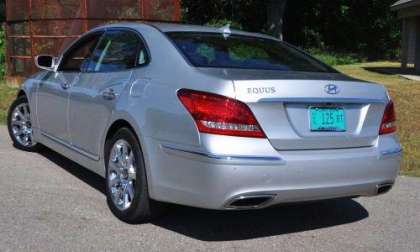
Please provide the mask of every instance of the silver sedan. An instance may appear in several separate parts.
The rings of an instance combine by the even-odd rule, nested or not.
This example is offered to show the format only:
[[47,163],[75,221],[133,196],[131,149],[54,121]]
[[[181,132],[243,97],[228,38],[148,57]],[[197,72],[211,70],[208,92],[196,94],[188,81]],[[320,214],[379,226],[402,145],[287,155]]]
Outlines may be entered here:
[[121,220],[132,223],[144,222],[162,211],[165,202],[210,209],[231,210],[264,208],[276,204],[346,197],[372,196],[387,192],[392,187],[399,169],[401,148],[396,135],[396,118],[393,104],[384,86],[347,77],[305,53],[286,43],[265,35],[232,30],[228,27],[216,28],[170,24],[148,23],[110,24],[91,30],[67,48],[59,58],[40,54],[36,59],[36,65],[43,70],[26,80],[10,110],[8,121],[9,132],[16,148],[34,152],[42,145],[50,148],[106,178],[106,194],[110,209]]

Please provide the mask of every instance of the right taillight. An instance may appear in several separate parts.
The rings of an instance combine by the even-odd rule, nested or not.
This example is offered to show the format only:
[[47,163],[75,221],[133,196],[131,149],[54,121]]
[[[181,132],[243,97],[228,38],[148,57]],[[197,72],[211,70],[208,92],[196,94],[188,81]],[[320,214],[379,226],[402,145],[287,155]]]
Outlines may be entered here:
[[394,104],[391,100],[387,105],[383,116],[381,124],[379,133],[380,135],[393,133],[396,132],[397,128],[396,121],[396,115],[394,107]]

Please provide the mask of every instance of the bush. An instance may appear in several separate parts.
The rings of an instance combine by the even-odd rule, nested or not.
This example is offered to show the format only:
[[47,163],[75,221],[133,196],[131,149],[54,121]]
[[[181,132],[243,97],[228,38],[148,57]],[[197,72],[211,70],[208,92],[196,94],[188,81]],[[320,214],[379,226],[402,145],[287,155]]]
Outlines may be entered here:
[[342,53],[330,52],[322,50],[316,49],[311,49],[307,51],[311,54],[311,55],[325,63],[332,66],[354,64],[364,62],[367,60],[359,55],[348,53]]
[[[324,52],[328,48],[335,52],[339,51],[350,52],[361,55],[369,60],[386,59],[398,59],[398,49],[400,45],[400,22],[395,12],[390,11],[390,6],[397,0],[337,0],[333,1],[323,0],[315,0],[311,1],[299,0],[294,1],[290,0],[287,3],[283,23],[283,36],[285,41],[302,48],[318,48]],[[195,24],[211,24],[218,25],[227,20],[233,21],[236,27],[238,26],[248,31],[257,32],[268,32],[268,1],[256,0],[182,0],[183,16],[183,21]],[[322,59],[333,60],[334,65],[354,61],[352,55],[343,54],[325,55],[321,53]],[[334,58],[340,60],[335,62]]]
[[206,26],[217,27],[222,27],[228,24],[230,24],[230,26],[233,30],[234,29],[242,30],[244,28],[237,22],[226,19],[213,19],[211,20],[205,24]]
[[0,30],[0,80],[3,80],[5,76],[5,70],[6,66],[5,61],[5,52],[6,48],[5,43],[5,36],[4,25],[1,25]]

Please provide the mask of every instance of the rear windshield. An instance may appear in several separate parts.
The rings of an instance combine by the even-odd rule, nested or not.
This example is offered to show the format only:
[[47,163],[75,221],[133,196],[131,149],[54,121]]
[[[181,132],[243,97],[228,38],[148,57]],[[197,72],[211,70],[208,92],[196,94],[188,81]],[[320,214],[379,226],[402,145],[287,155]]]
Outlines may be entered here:
[[286,71],[309,72],[335,72],[333,69],[322,63],[284,43],[274,40],[255,37],[236,35],[225,36],[220,33],[175,32],[166,33],[184,55],[194,66],[199,67],[233,68],[252,69],[257,69]]

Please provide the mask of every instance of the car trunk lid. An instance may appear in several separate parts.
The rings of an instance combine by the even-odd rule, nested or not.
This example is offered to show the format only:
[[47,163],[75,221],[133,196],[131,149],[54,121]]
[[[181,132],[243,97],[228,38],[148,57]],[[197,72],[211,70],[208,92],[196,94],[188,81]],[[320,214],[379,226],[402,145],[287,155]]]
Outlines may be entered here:
[[[233,80],[237,96],[236,98],[248,104],[275,149],[283,150],[321,149],[366,147],[374,145],[377,138],[381,120],[388,98],[385,89],[380,85],[357,81],[327,80],[266,80],[258,79],[254,80]],[[342,110],[344,114],[344,132],[337,129],[330,131],[316,131],[311,124],[311,120],[315,120],[310,109],[335,109]],[[337,88],[339,93],[327,93],[328,87]]]

